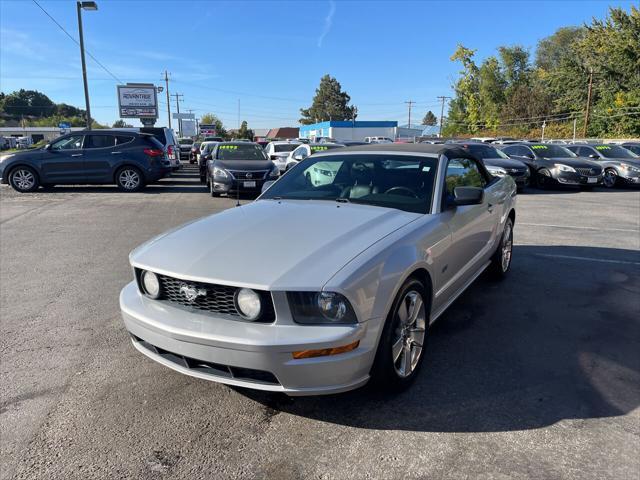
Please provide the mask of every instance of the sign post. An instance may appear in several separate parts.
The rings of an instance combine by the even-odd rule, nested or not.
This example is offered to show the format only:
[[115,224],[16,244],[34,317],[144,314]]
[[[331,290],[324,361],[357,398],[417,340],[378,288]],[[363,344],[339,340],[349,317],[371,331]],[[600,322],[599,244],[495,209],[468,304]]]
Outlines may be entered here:
[[152,84],[132,83],[128,83],[125,85],[117,85],[119,113],[120,118],[139,118],[143,125],[148,126],[153,126],[158,118],[157,88]]

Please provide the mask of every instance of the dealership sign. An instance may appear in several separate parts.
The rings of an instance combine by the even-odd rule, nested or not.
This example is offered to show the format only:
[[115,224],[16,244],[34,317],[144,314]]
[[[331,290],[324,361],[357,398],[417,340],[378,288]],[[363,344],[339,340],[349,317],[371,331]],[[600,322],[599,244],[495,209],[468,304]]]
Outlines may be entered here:
[[158,118],[157,96],[156,87],[152,84],[130,84],[117,86],[118,96],[118,101],[120,118]]

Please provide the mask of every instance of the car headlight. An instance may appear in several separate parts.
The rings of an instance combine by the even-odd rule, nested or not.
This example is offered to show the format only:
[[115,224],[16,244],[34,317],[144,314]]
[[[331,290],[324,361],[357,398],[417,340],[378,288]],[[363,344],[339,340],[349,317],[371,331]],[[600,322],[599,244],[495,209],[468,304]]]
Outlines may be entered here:
[[355,312],[346,297],[336,292],[288,292],[287,294],[293,318],[296,323],[305,324],[350,324],[357,323]]
[[2,163],[11,158],[15,155],[12,154],[5,154],[0,156],[0,163]]
[[278,166],[276,165],[274,165],[271,170],[269,174],[270,177],[276,177],[280,176],[280,171]]
[[503,177],[507,175],[508,174],[506,170],[504,168],[495,166],[486,166],[487,169],[489,173],[493,176],[499,177]]
[[565,172],[574,172],[575,174],[576,170],[572,167],[567,165],[561,164],[555,164],[555,168],[560,171]]
[[235,306],[242,317],[247,320],[254,321],[258,319],[262,312],[262,303],[259,294],[253,290],[246,288],[242,288],[236,291],[234,301],[235,299]]
[[214,167],[213,172],[214,177],[224,178],[228,178],[229,176],[228,172],[227,171],[223,169],[218,167]]
[[141,271],[141,282],[143,289],[144,293],[151,298],[156,299],[160,297],[161,290],[160,286],[160,282],[158,276],[154,273],[150,271]]
[[620,166],[620,168],[627,171],[636,173],[640,173],[640,168],[627,164],[623,163]]

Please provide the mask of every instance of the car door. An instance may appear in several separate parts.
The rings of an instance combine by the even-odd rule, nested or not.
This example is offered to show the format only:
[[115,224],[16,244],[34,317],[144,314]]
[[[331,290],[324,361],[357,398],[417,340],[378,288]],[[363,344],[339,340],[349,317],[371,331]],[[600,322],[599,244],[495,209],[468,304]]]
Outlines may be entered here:
[[60,138],[51,143],[43,155],[42,159],[41,174],[43,183],[58,184],[64,184],[85,183],[86,179],[84,167],[84,161],[82,148],[84,135],[80,134],[76,135],[71,135]]
[[[443,218],[449,226],[451,234],[451,245],[447,256],[448,260],[444,268],[450,272],[444,277],[449,279],[442,289],[449,289],[449,294],[453,293],[469,281],[482,265],[487,262],[496,243],[499,212],[506,198],[499,179],[490,177],[475,159],[464,158],[453,158],[448,160],[445,175],[444,195],[442,211]],[[454,189],[461,186],[484,188],[483,202],[476,205],[456,206],[452,204]]]
[[122,150],[116,147],[116,136],[112,134],[90,134],[85,137],[83,152],[84,156],[85,174],[88,183],[107,183],[113,181],[113,165],[117,163],[122,155]]

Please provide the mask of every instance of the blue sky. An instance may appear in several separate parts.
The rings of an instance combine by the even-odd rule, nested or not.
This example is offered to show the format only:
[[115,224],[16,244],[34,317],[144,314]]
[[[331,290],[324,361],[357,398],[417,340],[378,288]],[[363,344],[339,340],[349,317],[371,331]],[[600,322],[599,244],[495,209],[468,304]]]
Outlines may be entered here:
[[[499,45],[521,44],[534,52],[537,41],[564,25],[580,25],[594,17],[604,18],[610,5],[630,9],[631,1],[553,1],[549,2],[485,1],[429,2],[374,1],[258,2],[98,0],[99,11],[83,13],[86,48],[121,81],[161,83],[161,71],[171,71],[170,92],[184,94],[181,112],[192,108],[198,116],[210,111],[219,115],[229,128],[237,127],[239,98],[242,120],[247,120],[250,127],[263,128],[298,124],[299,108],[308,106],[321,76],[327,72],[338,79],[358,107],[360,120],[396,120],[407,123],[406,100],[415,100],[412,122],[431,110],[439,114],[437,95],[449,95],[459,66],[448,60],[459,42],[477,50],[479,60],[494,53]],[[0,89],[6,93],[20,88],[41,90],[53,100],[84,107],[79,48],[30,0],[0,0]],[[87,57],[93,118],[111,124],[117,117],[116,81]],[[73,37],[78,38],[75,1],[38,1]],[[158,126],[166,124],[166,104],[163,100]]]

